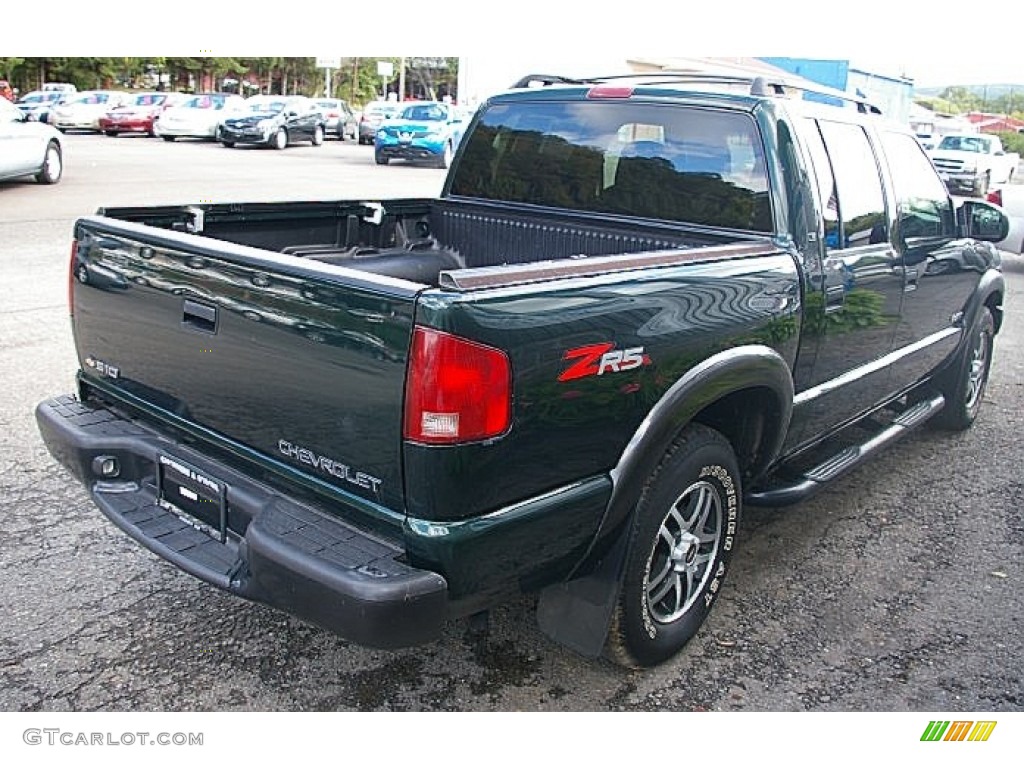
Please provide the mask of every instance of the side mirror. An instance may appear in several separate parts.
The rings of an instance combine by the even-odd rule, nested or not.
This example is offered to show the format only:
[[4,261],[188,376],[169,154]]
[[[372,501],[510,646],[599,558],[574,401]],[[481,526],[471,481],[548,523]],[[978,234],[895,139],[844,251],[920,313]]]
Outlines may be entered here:
[[990,203],[976,200],[969,200],[964,202],[958,211],[958,215],[964,236],[978,240],[993,242],[998,242],[1006,238],[1009,232],[1009,219],[1000,207]]

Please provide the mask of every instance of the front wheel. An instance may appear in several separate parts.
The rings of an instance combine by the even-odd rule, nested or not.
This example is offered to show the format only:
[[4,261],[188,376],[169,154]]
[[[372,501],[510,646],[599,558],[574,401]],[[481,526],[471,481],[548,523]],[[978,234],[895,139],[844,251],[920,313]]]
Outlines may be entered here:
[[978,183],[978,187],[977,194],[982,197],[986,196],[989,190],[991,181],[991,174],[987,171]]
[[288,144],[288,136],[286,130],[280,127],[271,139],[271,145],[274,149],[281,150],[285,149]]
[[439,167],[446,169],[450,167],[454,152],[453,153],[453,148],[450,142],[446,142],[440,158],[438,162]]
[[989,307],[983,307],[974,321],[968,336],[967,343],[960,357],[939,381],[939,388],[946,401],[944,408],[933,419],[934,425],[942,429],[961,431],[970,427],[980,411],[989,375],[995,331],[994,320]]
[[318,124],[314,129],[311,139],[312,146],[321,146],[324,142],[324,128]]
[[36,181],[41,184],[54,184],[58,182],[62,175],[62,152],[59,144],[55,141],[50,141],[47,146],[42,167],[40,171],[35,177]]
[[657,665],[677,653],[697,633],[720,591],[735,545],[741,510],[741,486],[738,465],[731,444],[718,432],[697,423],[687,427],[648,477],[632,520],[626,564],[616,611],[610,627],[605,652],[610,659],[627,667],[640,668]]
[[388,165],[389,161],[388,157],[379,151],[375,151],[374,155],[375,163],[378,165]]
[[166,135],[162,134],[163,141],[164,140],[168,142],[172,142],[175,141],[175,136]]

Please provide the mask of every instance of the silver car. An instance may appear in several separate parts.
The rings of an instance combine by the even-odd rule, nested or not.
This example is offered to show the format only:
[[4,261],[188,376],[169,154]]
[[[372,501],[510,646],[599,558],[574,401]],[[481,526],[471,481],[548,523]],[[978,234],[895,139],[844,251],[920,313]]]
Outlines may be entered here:
[[327,137],[334,137],[340,140],[350,139],[355,140],[358,135],[358,122],[353,111],[344,100],[331,98],[320,98],[315,100],[325,118]]
[[186,100],[164,111],[154,127],[156,133],[166,141],[173,141],[177,138],[198,138],[212,140],[218,137],[218,126],[223,119],[238,112],[244,107],[245,99],[239,95],[222,93],[202,93],[189,96]]
[[63,167],[62,135],[48,124],[28,120],[24,113],[4,98],[0,97],[0,180],[13,179],[32,175],[41,184],[55,184],[61,179]]
[[65,102],[51,111],[48,122],[61,131],[74,130],[100,132],[99,120],[108,112],[128,101],[128,93],[117,91],[94,90],[79,92],[73,95]]

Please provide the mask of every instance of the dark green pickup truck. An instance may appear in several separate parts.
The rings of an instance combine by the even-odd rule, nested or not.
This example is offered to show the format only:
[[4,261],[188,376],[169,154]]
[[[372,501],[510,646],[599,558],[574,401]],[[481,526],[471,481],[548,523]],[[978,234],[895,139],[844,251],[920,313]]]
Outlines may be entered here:
[[583,653],[644,667],[670,658],[698,631],[726,577],[745,505],[775,506],[798,502],[918,424],[967,428],[980,407],[1005,292],[994,243],[1006,235],[1006,216],[981,200],[955,206],[913,134],[855,98],[826,105],[785,84],[661,73],[580,81],[533,76],[481,106],[460,145],[440,198],[108,208],[75,223],[69,297],[79,361],[78,392],[39,404],[36,418],[50,452],[85,484],[101,511],[134,540],[193,575],[238,595],[273,605],[362,644],[389,649],[432,641],[450,619],[475,615],[516,593],[539,592],[538,619],[543,631]]

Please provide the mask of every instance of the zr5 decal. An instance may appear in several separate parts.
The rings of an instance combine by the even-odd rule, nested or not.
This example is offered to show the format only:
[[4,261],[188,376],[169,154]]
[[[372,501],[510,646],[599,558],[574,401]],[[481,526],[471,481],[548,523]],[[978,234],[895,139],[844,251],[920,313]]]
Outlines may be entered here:
[[569,350],[563,355],[563,360],[575,362],[562,372],[557,381],[563,382],[590,376],[601,376],[608,372],[617,373],[631,370],[651,364],[651,360],[642,347],[629,348],[624,350],[614,349],[614,343],[599,343]]

